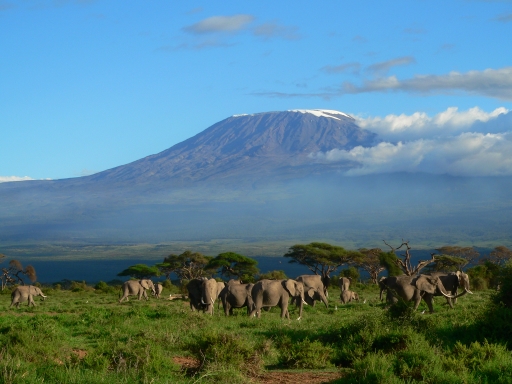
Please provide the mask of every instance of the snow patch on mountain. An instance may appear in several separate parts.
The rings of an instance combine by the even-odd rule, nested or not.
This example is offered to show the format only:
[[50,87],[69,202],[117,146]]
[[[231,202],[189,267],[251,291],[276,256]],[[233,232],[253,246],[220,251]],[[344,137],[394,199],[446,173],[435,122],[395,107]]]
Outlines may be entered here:
[[318,117],[322,117],[333,118],[337,120],[341,120],[337,117],[333,116],[334,115],[340,115],[348,118],[353,119],[352,117],[342,112],[341,112],[334,110],[313,109],[311,110],[297,109],[295,110],[289,110],[289,112],[293,112],[308,113],[312,114]]

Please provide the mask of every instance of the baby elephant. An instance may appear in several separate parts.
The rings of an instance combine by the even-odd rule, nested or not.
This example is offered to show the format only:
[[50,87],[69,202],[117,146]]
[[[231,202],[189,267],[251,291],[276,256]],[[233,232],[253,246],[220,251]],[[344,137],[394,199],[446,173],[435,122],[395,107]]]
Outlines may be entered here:
[[156,284],[155,283],[155,288],[154,295],[155,295],[157,299],[161,297],[160,296],[163,290],[163,288],[162,284],[158,284],[160,283]]
[[20,303],[24,301],[28,301],[28,306],[32,305],[35,306],[33,298],[35,296],[41,296],[44,300],[46,297],[38,287],[30,285],[31,286],[20,286],[16,288],[12,291],[11,298],[12,299],[10,307],[14,305],[18,308]]
[[359,297],[357,293],[353,291],[347,290],[342,292],[341,291],[340,298],[342,303],[345,304],[350,302],[354,300],[359,301]]

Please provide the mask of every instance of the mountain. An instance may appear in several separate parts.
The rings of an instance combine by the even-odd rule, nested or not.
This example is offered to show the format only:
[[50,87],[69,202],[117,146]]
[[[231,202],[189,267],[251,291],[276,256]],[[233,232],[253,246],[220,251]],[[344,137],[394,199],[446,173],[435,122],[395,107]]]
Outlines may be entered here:
[[[261,113],[248,115],[235,115],[215,124],[201,133],[158,154],[149,156],[135,162],[96,174],[83,180],[102,181],[110,181],[116,183],[127,182],[141,184],[153,183],[172,180],[184,184],[208,181],[214,182],[234,177],[240,182],[240,176],[251,179],[273,175],[280,178],[307,176],[316,172],[325,172],[334,168],[330,165],[318,163],[309,156],[313,153],[335,149],[350,149],[356,146],[370,146],[376,142],[376,134],[359,128],[351,117],[343,113],[329,110],[292,110],[294,111]],[[344,165],[336,164],[337,169]]]
[[318,240],[335,242],[354,247],[382,246],[381,240],[405,238],[432,247],[451,243],[480,244],[510,241],[512,204],[508,192],[512,187],[512,177],[465,178],[442,175],[395,173],[352,177],[344,176],[343,171],[358,165],[347,162],[322,162],[316,153],[339,149],[349,150],[357,146],[370,147],[379,142],[378,135],[357,126],[354,119],[341,112],[329,110],[295,110],[232,116],[217,123],[195,136],[160,153],[86,177],[59,180],[0,183],[0,241],[12,244],[31,242],[129,243],[200,242],[206,247],[227,243],[236,245],[240,251],[254,248],[255,244],[274,242],[285,244]]

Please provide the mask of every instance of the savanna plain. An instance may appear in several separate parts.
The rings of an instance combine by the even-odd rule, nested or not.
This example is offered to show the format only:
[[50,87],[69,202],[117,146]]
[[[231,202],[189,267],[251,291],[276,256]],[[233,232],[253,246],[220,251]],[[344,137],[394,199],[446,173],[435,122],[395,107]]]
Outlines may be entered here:
[[290,320],[280,318],[279,307],[262,313],[261,318],[249,318],[245,309],[235,310],[233,316],[225,317],[222,308],[215,307],[214,315],[191,311],[187,299],[170,300],[168,295],[180,293],[180,287],[167,285],[160,300],[150,296],[149,301],[133,299],[119,304],[120,287],[99,283],[95,287],[73,281],[69,287],[52,286],[42,287],[46,301],[36,300],[36,307],[29,307],[24,302],[19,309],[9,308],[11,297],[9,288],[0,293],[0,383],[326,383],[512,383],[512,310],[502,299],[512,295],[510,282],[512,266],[508,265],[508,278],[499,290],[473,290],[474,294],[460,297],[454,309],[450,309],[443,297],[435,297],[433,314],[429,314],[423,301],[416,312],[406,303],[399,303],[389,308],[380,301],[378,285],[355,283],[352,288],[360,294],[360,301],[342,305],[339,300],[339,289],[335,286],[329,287],[329,308],[320,303],[305,307],[302,319],[297,322],[298,310],[290,303]]

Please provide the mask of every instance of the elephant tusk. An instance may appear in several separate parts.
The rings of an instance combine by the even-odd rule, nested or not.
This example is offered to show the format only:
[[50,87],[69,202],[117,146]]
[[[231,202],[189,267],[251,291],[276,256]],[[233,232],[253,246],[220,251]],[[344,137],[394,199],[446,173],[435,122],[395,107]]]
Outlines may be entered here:
[[212,297],[211,300],[212,304],[214,304],[214,299]]
[[458,297],[456,296],[452,296],[454,295],[447,294],[440,290],[441,294],[446,297],[449,298],[453,298],[451,299]]
[[308,305],[303,299],[302,301],[304,305]]
[[204,301],[202,297],[201,299],[201,304],[206,305],[206,303]]
[[301,316],[297,318],[297,321],[300,321],[301,320]]

